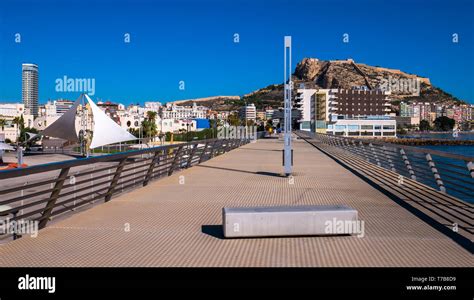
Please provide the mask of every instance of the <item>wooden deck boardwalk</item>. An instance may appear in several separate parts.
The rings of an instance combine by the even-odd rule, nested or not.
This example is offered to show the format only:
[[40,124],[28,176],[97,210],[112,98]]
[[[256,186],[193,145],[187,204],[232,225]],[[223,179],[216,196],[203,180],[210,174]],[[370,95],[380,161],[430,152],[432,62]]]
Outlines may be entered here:
[[[120,196],[111,201],[73,215],[42,230],[36,238],[25,237],[0,246],[0,266],[76,266],[80,267],[103,266],[132,266],[227,267],[238,266],[249,267],[378,266],[473,266],[474,261],[471,253],[414,215],[318,150],[304,141],[294,141],[294,183],[278,175],[282,171],[281,158],[282,141],[271,139],[249,144],[189,169],[182,171]],[[297,237],[245,239],[223,239],[221,228],[221,209],[227,206],[304,205],[345,204],[358,210],[360,219],[365,222],[365,236]]]

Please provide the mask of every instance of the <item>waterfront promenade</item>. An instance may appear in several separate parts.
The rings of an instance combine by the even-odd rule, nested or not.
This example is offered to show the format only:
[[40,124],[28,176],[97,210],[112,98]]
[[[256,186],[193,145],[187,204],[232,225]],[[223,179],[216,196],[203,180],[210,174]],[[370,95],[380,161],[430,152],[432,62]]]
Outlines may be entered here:
[[[233,266],[255,267],[378,266],[472,266],[474,261],[471,253],[369,184],[305,141],[297,139],[294,143],[294,184],[288,178],[280,177],[282,140],[265,139],[248,144],[212,159],[119,196],[106,203],[98,205],[51,224],[40,232],[37,238],[26,237],[0,245],[0,266],[58,266],[62,267],[109,266],[178,266],[182,267]],[[346,204],[358,210],[360,220],[365,221],[365,237],[354,236],[296,237],[243,239],[223,239],[221,226],[222,222],[221,211],[223,207],[281,205],[324,205],[329,204]]]

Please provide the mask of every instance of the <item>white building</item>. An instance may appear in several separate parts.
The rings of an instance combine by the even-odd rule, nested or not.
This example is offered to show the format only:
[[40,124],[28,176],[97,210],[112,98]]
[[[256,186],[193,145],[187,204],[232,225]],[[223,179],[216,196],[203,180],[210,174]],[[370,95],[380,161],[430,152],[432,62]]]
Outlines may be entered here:
[[40,106],[39,112],[39,116],[55,116],[57,115],[56,106],[54,102],[49,101],[44,105]]
[[5,103],[0,105],[0,119],[4,120],[6,124],[0,128],[0,138],[3,140],[8,139],[13,142],[17,140],[19,132],[19,129],[17,125],[13,123],[13,119],[23,116],[24,122],[24,127],[33,127],[33,115],[23,114],[25,113],[24,104],[18,103]]
[[257,116],[256,112],[256,108],[254,104],[250,104],[241,108],[239,112],[240,117],[246,120],[250,120],[255,121]]
[[41,105],[39,108],[39,116],[54,116],[58,115],[60,116],[70,109],[73,105],[74,101],[63,99],[57,99],[59,100],[48,101],[45,105]]
[[[167,132],[171,132],[188,131],[186,130],[192,131],[196,131],[197,127],[196,121],[194,120],[183,120],[167,119],[163,119],[163,122],[160,122],[158,129],[158,131]],[[161,129],[161,125],[162,123],[163,127]]]
[[134,129],[139,129],[141,126],[141,124],[145,117],[143,114],[141,115],[137,113],[132,113],[128,111],[124,112],[119,113],[120,125],[123,128],[127,130]]
[[191,107],[185,106],[179,106],[172,103],[167,103],[165,108],[163,110],[163,119],[171,119],[180,120],[187,119],[202,118],[206,118],[209,108],[202,106],[198,106],[195,102]]
[[305,88],[304,87],[296,90],[296,98],[301,106],[300,109],[302,113],[302,118],[300,121],[300,130],[321,132],[325,132],[327,125],[332,119],[336,119],[337,111],[337,100],[335,94],[338,89],[327,89]]
[[50,125],[56,121],[60,116],[56,114],[50,114],[48,115],[44,115],[37,117],[34,121],[34,128],[40,131],[43,130]]
[[0,103],[0,118],[3,117],[18,117],[22,115],[22,114],[25,115],[25,105],[21,103]]
[[160,108],[163,105],[159,102],[145,102],[145,109],[147,109],[149,111],[153,111],[158,112]]
[[0,128],[0,141],[4,141],[8,139],[9,141],[14,142],[17,140],[18,136],[18,128],[10,122],[8,122],[5,126],[1,127]]
[[351,119],[338,119],[335,123],[327,125],[327,133],[335,135],[358,137],[396,137],[396,120],[392,119],[388,117],[383,118],[381,117],[377,118],[365,117],[367,118]]

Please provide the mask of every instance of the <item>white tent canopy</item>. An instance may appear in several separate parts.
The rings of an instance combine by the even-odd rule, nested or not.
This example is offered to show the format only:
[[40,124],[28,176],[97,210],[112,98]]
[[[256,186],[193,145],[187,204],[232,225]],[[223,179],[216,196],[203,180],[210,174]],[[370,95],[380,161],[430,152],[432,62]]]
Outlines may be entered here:
[[78,142],[79,140],[76,131],[76,116],[77,108],[81,103],[82,94],[74,103],[72,107],[62,115],[62,116],[41,132],[42,135],[47,136],[59,138],[74,142]]
[[84,96],[91,108],[93,117],[93,136],[90,147],[92,149],[106,145],[133,140],[136,140],[137,138],[121,127],[104,113],[90,98],[87,94],[82,94],[75,102],[72,107],[57,120],[44,130],[43,130],[41,134],[47,136],[60,138],[75,142],[79,141],[76,130],[76,122],[75,120],[76,116],[77,108],[81,103]]
[[127,131],[121,127],[115,122],[111,119],[91,100],[87,94],[84,94],[92,110],[94,125],[93,136],[92,141],[90,147],[92,149],[102,146],[132,140],[136,140],[137,138]]

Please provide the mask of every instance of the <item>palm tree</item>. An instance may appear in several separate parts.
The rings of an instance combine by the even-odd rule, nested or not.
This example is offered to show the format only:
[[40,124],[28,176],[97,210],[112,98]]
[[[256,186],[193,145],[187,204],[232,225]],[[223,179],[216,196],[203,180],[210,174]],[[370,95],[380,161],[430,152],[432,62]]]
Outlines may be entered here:
[[0,126],[2,129],[3,132],[4,130],[4,128],[7,123],[5,119],[0,119]]
[[151,121],[155,121],[157,116],[157,112],[153,111],[147,111],[147,118]]
[[17,141],[19,141],[20,135],[20,126],[23,126],[24,125],[22,120],[23,119],[19,117],[15,117],[12,122],[13,124],[17,126],[17,130],[18,136]]
[[157,133],[157,127],[155,121],[157,116],[157,112],[153,111],[147,111],[147,120],[144,120],[142,123],[143,128],[147,135],[152,138],[153,141]]

